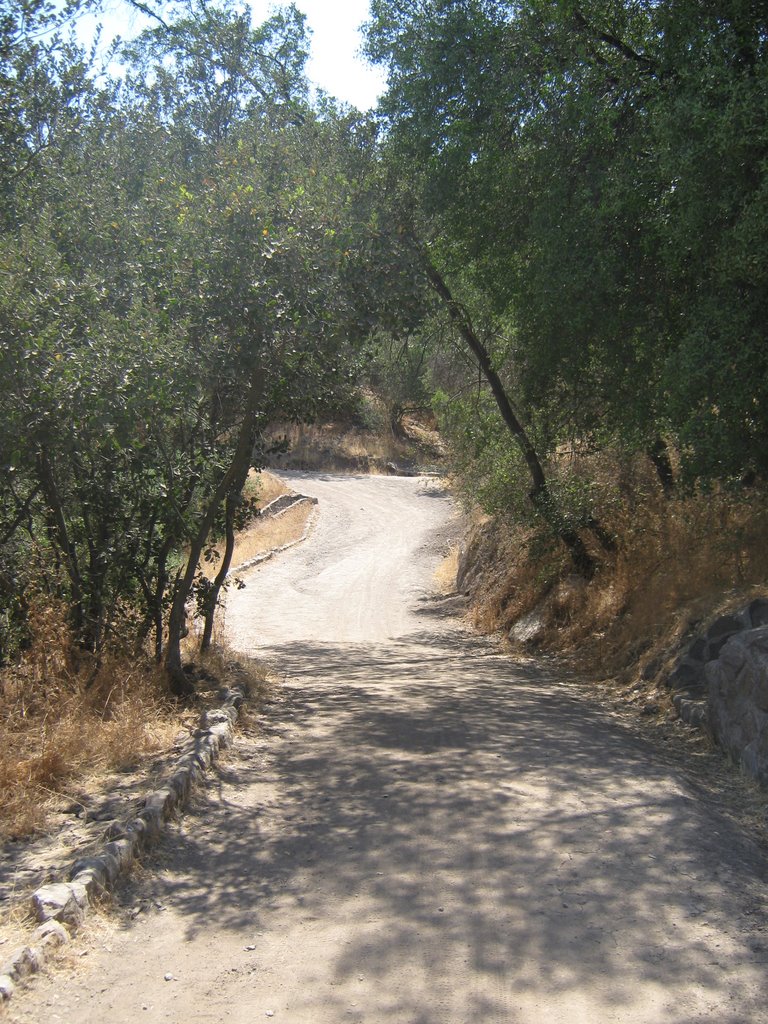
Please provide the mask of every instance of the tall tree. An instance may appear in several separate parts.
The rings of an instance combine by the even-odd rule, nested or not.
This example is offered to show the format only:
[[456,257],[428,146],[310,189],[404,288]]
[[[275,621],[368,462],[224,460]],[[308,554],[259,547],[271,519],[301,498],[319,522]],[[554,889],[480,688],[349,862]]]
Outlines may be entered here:
[[551,447],[571,436],[658,450],[660,435],[675,438],[685,466],[692,475],[723,477],[750,469],[764,470],[765,403],[763,278],[764,216],[766,21],[761,5],[737,2],[722,5],[610,1],[512,4],[498,0],[457,0],[408,5],[375,0],[368,35],[369,53],[388,67],[390,87],[382,108],[392,141],[421,185],[422,207],[438,222],[494,309],[514,324],[512,356],[523,403],[548,426]]

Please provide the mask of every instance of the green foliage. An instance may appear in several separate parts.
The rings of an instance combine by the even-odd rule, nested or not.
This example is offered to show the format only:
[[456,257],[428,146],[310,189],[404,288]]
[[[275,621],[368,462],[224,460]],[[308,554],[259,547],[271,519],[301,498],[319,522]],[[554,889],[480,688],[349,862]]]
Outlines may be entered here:
[[532,510],[525,498],[529,486],[526,467],[518,448],[512,444],[489,394],[481,386],[459,396],[438,389],[434,396],[434,406],[441,429],[452,441],[452,461],[464,499],[470,506],[475,504],[491,515],[510,513],[522,521],[530,521]]
[[766,438],[766,199],[768,25],[763,7],[738,0],[728,4],[608,2],[511,4],[497,0],[454,0],[407,6],[375,0],[368,36],[369,54],[389,67],[390,89],[382,104],[392,147],[419,190],[419,203],[433,231],[448,239],[459,264],[498,314],[515,323],[513,355],[519,400],[533,413],[552,409],[550,443],[583,437],[642,449],[662,435],[675,441],[688,476],[715,479],[768,469]]
[[[276,10],[260,27],[229,1],[188,4],[124,49],[125,79],[110,82],[62,31],[77,2],[58,13],[38,0],[11,0],[0,16],[0,373],[5,392],[0,432],[0,631],[6,648],[23,643],[26,593],[33,579],[68,601],[79,642],[98,654],[125,608],[138,609],[160,655],[167,626],[178,643],[184,607],[212,531],[229,530],[248,469],[263,458],[262,433],[272,420],[307,421],[350,404],[363,369],[387,398],[392,424],[437,388],[438,406],[468,486],[486,508],[542,517],[572,546],[585,526],[597,536],[591,480],[559,469],[567,446],[659,452],[662,439],[674,445],[689,480],[718,481],[768,471],[768,250],[768,82],[765,11],[742,0],[717,5],[682,2],[435,0],[409,5],[373,0],[368,51],[391,70],[383,127],[326,99],[316,110],[307,102],[305,19],[293,5]],[[204,598],[207,612],[216,605],[218,582]]]
[[304,73],[309,47],[304,15],[292,4],[280,8],[257,28],[252,27],[250,8],[241,9],[229,0],[213,5],[200,0],[193,0],[183,15],[166,24],[149,28],[135,41],[125,47],[125,55],[134,67],[128,82],[133,90],[145,99],[160,120],[186,132],[188,146],[195,141],[205,144],[221,142],[248,121],[266,119],[273,127],[301,120],[306,107],[307,85]]
[[[258,28],[230,4],[186,9],[169,25],[151,28],[127,51],[131,64],[125,84],[94,78],[87,56],[55,34],[36,42],[53,23],[47,7],[14,1],[0,26],[0,72],[9,91],[0,112],[2,211],[0,242],[0,370],[6,392],[0,430],[0,628],[5,655],[22,640],[26,591],[32,583],[23,566],[34,559],[38,581],[67,601],[79,644],[98,655],[108,641],[116,620],[137,608],[160,656],[166,632],[177,651],[185,605],[211,533],[243,515],[237,496],[251,466],[263,459],[262,431],[272,419],[308,420],[350,397],[360,343],[371,328],[379,298],[366,266],[380,233],[375,218],[375,133],[364,119],[324,103],[322,115],[307,106],[305,20],[293,6],[278,11]],[[215,607],[218,583],[204,603]]]

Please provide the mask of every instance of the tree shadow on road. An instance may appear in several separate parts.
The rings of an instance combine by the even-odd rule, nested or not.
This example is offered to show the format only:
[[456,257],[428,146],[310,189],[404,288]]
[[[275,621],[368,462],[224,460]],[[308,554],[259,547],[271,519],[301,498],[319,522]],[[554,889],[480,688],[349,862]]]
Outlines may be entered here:
[[[766,920],[760,890],[766,870],[760,851],[715,809],[694,800],[684,781],[640,739],[538,665],[515,665],[480,638],[426,631],[380,647],[316,644],[270,649],[276,663],[289,665],[293,681],[267,712],[258,744],[249,757],[235,756],[219,770],[225,787],[193,812],[215,829],[203,837],[194,827],[176,839],[178,868],[169,876],[169,897],[187,920],[190,939],[215,919],[219,927],[244,933],[283,927],[312,928],[337,923],[346,929],[344,943],[326,942],[316,970],[336,979],[323,994],[325,1011],[337,1000],[340,1020],[357,977],[365,975],[381,994],[375,1021],[442,1024],[447,1020],[515,1020],[515,1000],[542,996],[542,1021],[549,1001],[573,1007],[573,1020],[618,1020],[651,991],[658,1002],[658,1020],[687,1024],[707,1018],[727,1022],[766,1019],[753,1001],[768,954],[760,934]],[[310,1001],[294,1019],[312,1019]]]

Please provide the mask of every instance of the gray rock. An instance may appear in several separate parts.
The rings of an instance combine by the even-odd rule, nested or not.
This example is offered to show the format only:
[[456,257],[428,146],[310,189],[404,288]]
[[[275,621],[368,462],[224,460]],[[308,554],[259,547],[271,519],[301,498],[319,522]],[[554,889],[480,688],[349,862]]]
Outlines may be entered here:
[[42,887],[33,894],[32,901],[33,911],[37,920],[42,922],[53,919],[77,928],[82,921],[87,907],[88,900],[86,888],[83,884],[73,881],[66,883],[54,883]]
[[727,643],[735,633],[726,633],[707,642],[707,653],[706,660],[707,662],[715,660],[719,657],[722,650]]
[[101,856],[105,858],[111,857],[118,863],[118,873],[123,871],[131,865],[135,855],[136,849],[136,838],[135,834],[129,834],[119,839],[113,840],[104,846]]
[[226,689],[221,696],[225,703],[239,710],[243,704],[247,696],[245,685],[236,684],[235,686]]
[[67,944],[71,939],[67,930],[60,922],[53,920],[49,920],[37,928],[34,933],[34,938],[39,945],[45,948],[51,947],[54,948]]
[[139,819],[145,823],[148,837],[155,837],[162,831],[164,820],[164,816],[162,808],[151,806],[147,806],[138,815]]
[[10,978],[13,982],[17,982],[40,969],[44,960],[44,955],[35,948],[27,946],[16,949],[0,967],[0,975]]
[[703,662],[708,660],[708,643],[706,639],[702,637],[696,639],[687,652],[687,657],[695,661]]
[[511,642],[526,646],[534,647],[541,641],[546,627],[540,613],[533,611],[521,617],[511,628],[508,635]]
[[119,865],[116,859],[111,857],[107,858],[102,855],[77,860],[73,865],[70,872],[70,880],[76,879],[84,885],[89,895],[96,895],[112,885],[115,881],[119,872]]
[[758,598],[751,602],[747,610],[750,617],[752,627],[757,628],[768,625],[768,599],[762,598]]
[[702,662],[693,660],[684,655],[677,663],[667,679],[667,684],[669,688],[676,691],[683,690],[699,690],[703,693],[705,689],[704,666]]
[[[157,813],[164,819],[169,818],[176,804],[176,795],[169,789],[161,789],[150,794],[145,801],[145,810]],[[142,811],[140,815],[144,820],[149,820]]]
[[736,613],[731,613],[720,617],[710,624],[706,631],[706,637],[709,642],[725,635],[732,635],[737,632],[748,629],[752,626],[751,618],[748,609],[745,609]]
[[223,723],[232,725],[236,722],[238,715],[237,710],[231,705],[225,705],[218,709],[206,712],[204,716],[203,729],[210,729],[213,725]]
[[176,770],[167,782],[168,788],[174,793],[176,798],[173,804],[183,804],[186,800],[190,790],[191,772],[189,768]]
[[752,776],[764,784],[768,784],[768,625],[735,634],[723,647],[720,657],[706,666],[710,723],[717,742]]

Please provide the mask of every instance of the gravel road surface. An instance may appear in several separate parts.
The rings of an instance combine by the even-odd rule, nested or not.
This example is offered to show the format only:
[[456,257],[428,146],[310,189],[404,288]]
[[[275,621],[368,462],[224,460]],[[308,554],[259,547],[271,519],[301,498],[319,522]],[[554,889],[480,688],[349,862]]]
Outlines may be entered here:
[[253,572],[228,609],[227,626],[235,645],[271,659],[287,677],[260,723],[248,729],[203,796],[163,843],[152,864],[118,895],[119,912],[91,934],[86,956],[35,982],[11,1004],[10,1020],[92,1024],[112,1022],[358,1024],[671,1024],[768,1022],[765,994],[768,953],[764,855],[658,746],[641,738],[551,667],[516,663],[462,628],[430,593],[453,508],[428,479],[296,475],[292,486],[319,499],[318,520],[309,540]]

